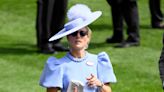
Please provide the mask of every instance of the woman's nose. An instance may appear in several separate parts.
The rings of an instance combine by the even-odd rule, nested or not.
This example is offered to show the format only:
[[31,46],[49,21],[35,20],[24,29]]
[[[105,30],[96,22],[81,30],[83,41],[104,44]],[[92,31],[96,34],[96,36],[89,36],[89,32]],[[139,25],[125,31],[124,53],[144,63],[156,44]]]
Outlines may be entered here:
[[79,31],[77,34],[77,37],[81,37]]

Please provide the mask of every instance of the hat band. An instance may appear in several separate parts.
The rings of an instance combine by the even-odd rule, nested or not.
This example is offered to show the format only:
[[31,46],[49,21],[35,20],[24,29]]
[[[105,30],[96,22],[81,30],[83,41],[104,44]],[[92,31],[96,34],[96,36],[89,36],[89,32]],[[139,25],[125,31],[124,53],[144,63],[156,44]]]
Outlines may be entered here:
[[72,29],[80,25],[84,22],[82,18],[77,18],[79,19],[76,19],[64,25],[64,26],[66,30],[67,31]]

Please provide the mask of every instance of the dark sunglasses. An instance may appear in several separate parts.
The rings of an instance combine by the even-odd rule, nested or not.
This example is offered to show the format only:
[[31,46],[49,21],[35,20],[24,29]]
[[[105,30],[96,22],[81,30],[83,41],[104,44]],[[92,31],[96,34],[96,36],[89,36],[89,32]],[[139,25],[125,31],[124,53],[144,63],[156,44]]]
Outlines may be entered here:
[[87,35],[88,35],[88,31],[77,31],[71,34],[70,35],[74,37],[77,36],[78,32],[82,38],[83,37]]

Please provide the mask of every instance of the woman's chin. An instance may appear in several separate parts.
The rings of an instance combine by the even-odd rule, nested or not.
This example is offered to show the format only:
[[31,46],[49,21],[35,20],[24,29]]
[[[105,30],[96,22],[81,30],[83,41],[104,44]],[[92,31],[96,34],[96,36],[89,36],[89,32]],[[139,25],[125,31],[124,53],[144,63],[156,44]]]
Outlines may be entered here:
[[83,47],[79,46],[75,46],[77,47],[74,47],[74,49],[79,50],[83,50]]

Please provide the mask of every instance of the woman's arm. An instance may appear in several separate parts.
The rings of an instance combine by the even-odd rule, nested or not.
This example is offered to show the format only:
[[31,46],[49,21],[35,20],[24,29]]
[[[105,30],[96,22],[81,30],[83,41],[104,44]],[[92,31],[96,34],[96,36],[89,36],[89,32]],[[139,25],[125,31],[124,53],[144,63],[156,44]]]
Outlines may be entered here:
[[47,92],[57,92],[59,89],[60,88],[52,87],[51,88],[47,88]]
[[109,84],[110,83],[107,83],[103,85],[100,87],[100,92],[112,92],[111,88]]

